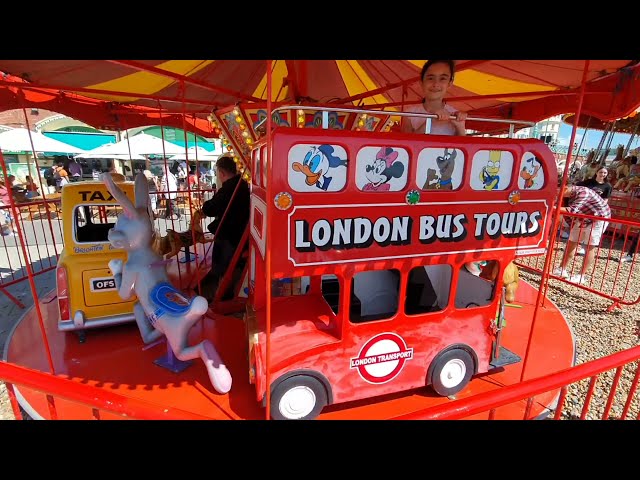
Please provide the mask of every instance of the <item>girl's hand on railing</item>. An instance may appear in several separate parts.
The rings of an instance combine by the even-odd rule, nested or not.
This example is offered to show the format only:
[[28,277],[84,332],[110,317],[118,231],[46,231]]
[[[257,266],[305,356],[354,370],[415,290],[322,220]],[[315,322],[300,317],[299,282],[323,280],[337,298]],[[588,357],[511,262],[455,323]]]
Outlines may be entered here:
[[465,122],[467,118],[468,114],[466,112],[462,112],[458,111],[455,115],[457,123],[458,122]]
[[443,108],[434,112],[433,111],[433,115],[436,115],[438,120],[442,121],[449,120],[451,115],[450,114],[446,109]]

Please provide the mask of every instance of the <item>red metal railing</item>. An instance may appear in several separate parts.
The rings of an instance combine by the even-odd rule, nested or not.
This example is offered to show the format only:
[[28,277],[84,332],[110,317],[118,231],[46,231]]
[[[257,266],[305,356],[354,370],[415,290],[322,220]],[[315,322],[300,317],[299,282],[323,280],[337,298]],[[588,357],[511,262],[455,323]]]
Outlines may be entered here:
[[[640,345],[620,352],[548,375],[455,401],[392,418],[405,420],[428,419],[461,419],[487,412],[490,419],[494,418],[496,410],[503,406],[527,400],[527,406],[522,419],[531,419],[530,411],[536,396],[558,390],[558,401],[552,419],[561,420],[569,385],[589,379],[589,385],[580,414],[580,419],[587,419],[596,384],[601,374],[615,369],[615,374],[611,384],[601,419],[609,419],[614,406],[621,410],[620,419],[628,419],[632,411],[634,399],[638,403],[637,392],[640,375]],[[128,397],[100,388],[0,361],[0,378],[7,383],[16,417],[20,418],[12,385],[23,386],[37,391],[47,396],[50,418],[57,419],[57,400],[64,400],[74,402],[92,409],[94,419],[101,419],[100,412],[104,411],[129,419],[184,419],[201,420],[210,418],[187,411],[156,405]],[[622,389],[620,381],[625,365],[634,370],[633,380]],[[639,412],[635,418],[640,418]],[[640,410],[636,405],[635,410]]]
[[[608,396],[602,419],[609,419],[610,415],[620,383],[619,381],[624,367],[640,360],[640,345],[620,352],[542,377],[503,387],[498,390],[483,393],[427,409],[396,417],[394,419],[412,420],[423,419],[461,419],[489,411],[489,418],[493,418],[497,409],[503,406],[526,400],[528,404],[522,419],[530,419],[529,411],[537,395],[558,390],[559,396],[553,419],[561,419],[566,398],[568,386],[586,379],[590,381],[579,419],[586,419],[596,383],[600,374],[615,369],[615,375]],[[640,377],[640,364],[636,364],[634,377],[626,393],[620,419],[627,419],[637,392],[638,381]],[[640,418],[640,412],[635,418]]]
[[11,228],[8,224],[3,226],[3,231],[0,237],[0,266],[8,269],[0,278],[0,291],[9,297],[19,308],[24,308],[24,304],[8,292],[6,288],[27,279],[27,262],[32,269],[34,276],[40,275],[55,268],[59,254],[57,243],[62,243],[61,220],[55,213],[59,208],[59,200],[40,201],[35,201],[16,203],[14,209],[9,205],[0,205],[0,215],[11,215],[13,229],[20,229],[23,235],[26,249],[22,252],[20,237],[11,235]]
[[14,412],[15,418],[21,418],[15,395],[14,385],[23,386],[46,395],[51,419],[58,419],[57,408],[57,400],[67,400],[92,409],[94,419],[101,419],[100,412],[107,412],[115,414],[125,419],[201,420],[209,418],[201,415],[164,405],[157,405],[133,398],[128,397],[97,387],[80,383],[70,380],[5,362],[0,362],[0,378],[6,382]]
[[[613,301],[609,311],[622,305],[630,306],[640,303],[640,295],[635,295],[629,287],[633,280],[633,272],[640,260],[636,255],[632,255],[630,263],[625,263],[624,258],[630,251],[636,236],[640,231],[640,220],[617,218],[606,219],[589,215],[571,214],[563,214],[570,225],[562,231],[567,234],[575,223],[584,219],[608,221],[609,225],[598,245],[593,247],[594,254],[593,263],[587,268],[583,282],[572,281],[572,277],[579,275],[583,261],[588,252],[585,244],[585,254],[580,254],[576,251],[571,259],[566,263],[566,268],[569,278],[564,278],[553,271],[559,269],[568,246],[568,239],[561,238],[560,232],[556,236],[550,253],[551,257],[550,278],[567,283]],[[544,263],[544,257],[522,257],[517,259],[518,266],[530,271],[541,274]],[[588,243],[591,238],[591,231],[588,236],[584,243]]]

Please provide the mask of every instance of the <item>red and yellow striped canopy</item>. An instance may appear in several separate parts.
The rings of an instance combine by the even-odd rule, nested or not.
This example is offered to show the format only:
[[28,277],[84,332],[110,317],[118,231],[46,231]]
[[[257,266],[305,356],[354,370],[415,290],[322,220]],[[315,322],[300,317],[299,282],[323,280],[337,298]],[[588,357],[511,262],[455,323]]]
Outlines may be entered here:
[[[97,60],[0,60],[0,71],[8,74],[1,83],[0,108],[7,109],[30,103],[77,118],[93,125],[104,126],[116,114],[121,128],[127,128],[143,121],[148,123],[162,106],[166,125],[179,120],[181,112],[189,114],[193,128],[206,130],[206,116],[213,110],[238,103],[260,103],[267,99],[267,60],[155,60],[151,61]],[[448,92],[449,104],[473,116],[537,121],[553,115],[576,111],[585,60],[458,60],[454,86]],[[272,62],[272,99],[281,103],[293,103],[378,106],[388,109],[401,109],[401,104],[417,103],[422,95],[418,76],[425,60],[277,60]],[[640,105],[640,64],[629,60],[590,60],[587,74],[587,92],[583,107],[584,113],[606,120],[628,115]],[[15,79],[22,79],[21,86],[41,87],[17,98],[6,91]]]

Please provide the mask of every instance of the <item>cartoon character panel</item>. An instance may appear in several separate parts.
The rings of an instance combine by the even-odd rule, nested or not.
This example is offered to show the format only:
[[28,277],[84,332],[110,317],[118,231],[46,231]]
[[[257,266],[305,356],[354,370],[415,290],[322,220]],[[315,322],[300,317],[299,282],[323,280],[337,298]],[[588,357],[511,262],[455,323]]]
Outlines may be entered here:
[[407,181],[409,156],[407,151],[401,148],[383,147],[364,147],[357,153],[356,160],[356,183],[359,189],[363,191],[377,191],[381,192],[390,191],[399,191],[405,188]]
[[347,153],[342,146],[324,144],[320,145],[306,144],[299,144],[290,148],[288,156],[288,178],[289,186],[296,192],[336,192],[342,190],[346,184],[347,174]]
[[542,166],[542,162],[531,152],[526,152],[522,158],[519,170],[518,187],[524,190],[539,190],[545,185],[545,179],[544,170]]
[[[308,112],[303,110],[298,110],[298,126],[306,128],[322,128],[323,122],[323,111]],[[327,127],[331,130],[343,130],[349,115],[348,113],[340,112],[340,113],[331,111],[327,113]]]
[[357,117],[353,124],[352,129],[358,131],[375,131],[378,125],[381,120],[381,118],[374,115],[365,113],[360,113]]
[[416,181],[418,186],[423,190],[455,190],[461,185],[465,159],[462,150],[454,148],[425,148],[419,153],[418,160],[418,168],[416,174]]
[[510,185],[514,159],[511,152],[500,150],[479,150],[474,156],[472,162],[471,179],[470,183],[473,190],[478,190],[493,191],[506,189]]
[[[247,109],[245,112],[249,118],[249,120],[254,131],[258,136],[262,136],[266,131],[266,123],[267,113],[266,109],[261,109],[253,110]],[[290,113],[288,110],[283,112],[272,112],[272,117],[273,127],[281,126],[285,127],[289,127],[290,123],[289,119]]]

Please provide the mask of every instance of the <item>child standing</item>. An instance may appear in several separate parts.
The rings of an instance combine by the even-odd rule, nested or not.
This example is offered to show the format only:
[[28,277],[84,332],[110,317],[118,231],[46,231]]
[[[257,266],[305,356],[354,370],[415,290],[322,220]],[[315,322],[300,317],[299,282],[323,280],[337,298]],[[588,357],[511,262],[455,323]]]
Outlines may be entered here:
[[[426,132],[427,119],[420,117],[403,117],[402,124],[402,133],[427,133],[439,135],[466,135],[465,122],[468,115],[464,112],[460,112],[444,102],[444,98],[448,90],[453,84],[455,69],[455,63],[451,60],[430,60],[422,67],[421,78],[424,97],[422,103],[408,107],[403,111],[417,113],[437,115],[437,119],[431,119],[431,126],[430,131]],[[451,120],[450,116],[456,116],[455,120]]]

